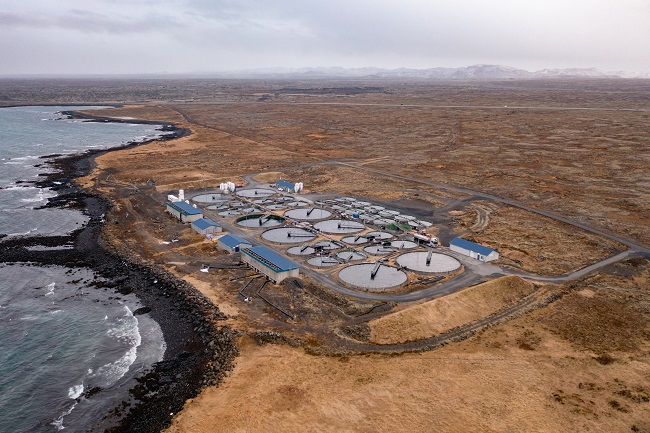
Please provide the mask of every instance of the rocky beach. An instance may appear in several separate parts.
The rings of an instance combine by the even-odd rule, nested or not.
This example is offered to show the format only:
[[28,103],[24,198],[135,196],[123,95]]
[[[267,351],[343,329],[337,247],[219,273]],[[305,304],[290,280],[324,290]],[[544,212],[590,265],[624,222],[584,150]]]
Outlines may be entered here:
[[[93,150],[72,156],[49,155],[45,157],[55,170],[36,183],[40,188],[49,188],[58,194],[42,207],[54,207],[80,210],[90,220],[85,226],[64,236],[5,237],[0,243],[0,263],[27,266],[63,265],[70,268],[89,268],[102,278],[95,281],[93,290],[115,291],[115,298],[134,293],[143,306],[132,313],[136,316],[148,313],[161,327],[166,345],[164,359],[140,374],[126,399],[104,416],[91,431],[128,432],[157,432],[169,425],[173,415],[180,410],[187,399],[196,396],[205,386],[216,384],[232,367],[233,360],[237,353],[233,334],[229,327],[221,324],[225,317],[208,299],[189,284],[154,266],[143,262],[126,251],[120,250],[102,231],[104,224],[119,224],[110,214],[111,203],[106,199],[83,189],[75,183],[75,179],[88,174],[93,167],[93,158],[110,150]],[[84,390],[76,399],[96,399],[104,390],[97,387]],[[188,133],[166,124],[165,131],[174,131],[163,139],[173,139]],[[136,146],[144,143],[132,143],[127,146]]]

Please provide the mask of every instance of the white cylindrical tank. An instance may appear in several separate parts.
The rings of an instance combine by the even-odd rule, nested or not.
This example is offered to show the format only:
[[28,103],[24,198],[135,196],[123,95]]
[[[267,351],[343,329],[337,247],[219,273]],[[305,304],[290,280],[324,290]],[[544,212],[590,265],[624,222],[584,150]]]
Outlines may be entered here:
[[179,192],[179,198],[182,202],[185,198],[184,197],[184,190],[180,189]]

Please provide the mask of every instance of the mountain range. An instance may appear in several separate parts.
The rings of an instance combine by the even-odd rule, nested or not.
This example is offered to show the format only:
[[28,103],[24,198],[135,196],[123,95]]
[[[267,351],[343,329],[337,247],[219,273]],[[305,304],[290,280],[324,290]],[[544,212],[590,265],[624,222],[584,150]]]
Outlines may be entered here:
[[451,68],[441,67],[422,69],[411,69],[407,68],[391,69],[376,68],[372,67],[356,68],[328,67],[306,68],[277,68],[241,71],[218,74],[226,76],[275,77],[310,78],[407,78],[441,80],[490,80],[515,79],[585,78],[650,78],[650,73],[635,73],[619,71],[615,72],[603,71],[593,68],[542,69],[534,72],[507,66],[479,64],[465,67]]

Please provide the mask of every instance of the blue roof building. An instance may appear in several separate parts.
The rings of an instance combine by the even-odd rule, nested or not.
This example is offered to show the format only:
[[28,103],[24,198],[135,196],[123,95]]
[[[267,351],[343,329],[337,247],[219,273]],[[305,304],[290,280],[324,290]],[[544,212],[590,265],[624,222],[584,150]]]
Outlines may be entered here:
[[256,246],[242,249],[242,260],[251,266],[277,284],[288,277],[299,277],[299,266],[281,255],[264,246]]
[[276,183],[279,188],[282,188],[289,192],[295,192],[295,184],[281,179],[276,182]]
[[493,249],[467,240],[459,237],[457,237],[450,242],[450,249],[478,260],[486,262],[498,259],[499,257],[499,253]]
[[228,251],[232,254],[240,251],[241,249],[251,247],[252,243],[240,237],[233,235],[229,234],[221,237],[217,240],[218,246],[220,248]]
[[176,202],[166,202],[166,210],[175,217],[179,220],[183,222],[192,222],[203,217],[202,212],[188,203],[182,201]]
[[217,223],[211,220],[204,218],[200,218],[200,219],[193,221],[191,225],[193,230],[202,235],[213,234],[222,231],[222,227]]

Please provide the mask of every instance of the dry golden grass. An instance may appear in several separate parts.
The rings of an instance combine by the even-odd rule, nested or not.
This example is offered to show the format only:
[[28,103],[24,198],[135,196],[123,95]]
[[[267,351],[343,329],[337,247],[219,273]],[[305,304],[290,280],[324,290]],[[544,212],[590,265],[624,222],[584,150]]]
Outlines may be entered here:
[[259,347],[243,338],[239,345],[241,353],[233,372],[220,387],[208,389],[185,405],[184,409],[175,417],[167,433],[267,432],[432,432],[528,432],[551,433],[576,431],[595,432],[623,432],[650,419],[650,405],[634,398],[646,395],[650,367],[646,362],[623,361],[603,366],[587,354],[573,350],[567,343],[543,331],[535,331],[533,335],[539,342],[534,350],[522,349],[514,341],[523,338],[531,339],[528,320],[522,319],[468,341],[430,353],[405,355],[394,357],[377,355],[343,358],[306,355],[301,349],[270,345]]
[[485,317],[498,311],[507,305],[520,299],[531,292],[533,288],[533,284],[516,276],[506,276],[479,285],[467,288],[457,293],[407,308],[369,322],[371,331],[370,341],[380,344],[394,344],[418,340],[431,337],[451,329]]
[[289,177],[288,175],[282,172],[274,171],[276,172],[268,172],[260,173],[253,177],[253,180],[260,182],[264,182],[269,183],[275,182],[280,179],[288,179]]
[[625,246],[614,241],[598,236],[563,223],[516,208],[501,205],[497,210],[489,215],[489,223],[481,232],[467,237],[476,242],[491,246],[500,252],[501,262],[531,272],[543,275],[560,275],[574,271],[625,250]]

